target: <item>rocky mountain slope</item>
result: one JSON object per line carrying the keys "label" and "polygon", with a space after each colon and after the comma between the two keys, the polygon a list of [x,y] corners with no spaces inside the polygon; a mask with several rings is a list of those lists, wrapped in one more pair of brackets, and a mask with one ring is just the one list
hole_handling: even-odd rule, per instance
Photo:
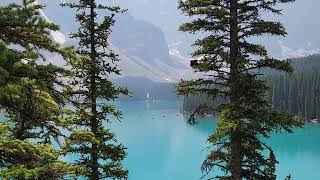
{"label": "rocky mountain slope", "polygon": [[[188,59],[181,56],[177,50],[169,50],[168,43],[162,30],[156,26],[143,20],[135,19],[129,12],[117,15],[117,20],[110,39],[111,46],[121,55],[121,60],[118,65],[122,70],[122,74],[121,78],[128,77],[141,77],[158,82],[176,82],[182,79],[191,79],[194,75],[190,68]],[[39,3],[46,4],[47,8],[42,13],[45,17],[61,26],[61,32],[53,32],[54,38],[66,45],[76,44],[76,42],[68,38],[68,34],[76,30],[77,24],[74,20],[74,10],[67,8],[63,8],[59,6],[59,1],[45,0],[38,0]],[[62,65],[65,64],[61,58],[55,56],[50,59],[53,63]],[[3,0],[9,2],[13,2],[10,0]]]}

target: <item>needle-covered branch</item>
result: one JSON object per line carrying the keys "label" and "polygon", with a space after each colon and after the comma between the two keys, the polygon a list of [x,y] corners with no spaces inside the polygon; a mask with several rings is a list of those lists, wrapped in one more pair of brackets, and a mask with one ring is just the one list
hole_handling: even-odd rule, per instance
{"label": "needle-covered branch", "polygon": [[[177,88],[178,94],[186,96],[207,94],[211,101],[223,96],[228,100],[214,107],[205,107],[217,110],[220,116],[216,133],[208,139],[212,146],[212,150],[201,168],[206,176],[213,170],[220,169],[225,175],[215,175],[215,179],[232,179],[236,180],[247,179],[276,179],[275,168],[277,161],[272,149],[261,141],[258,137],[269,138],[270,133],[275,131],[280,132],[284,131],[292,132],[295,127],[301,127],[302,123],[288,113],[280,113],[273,110],[271,104],[266,100],[265,93],[269,89],[259,77],[263,75],[264,69],[272,69],[291,73],[293,69],[288,61],[277,60],[271,57],[263,45],[251,43],[253,37],[267,35],[286,36],[286,31],[282,24],[276,21],[266,20],[261,16],[262,12],[280,15],[281,11],[278,4],[294,2],[291,0],[180,0],[179,9],[188,16],[194,17],[191,21],[181,25],[180,30],[192,33],[201,33],[206,36],[194,42],[195,51],[192,55],[196,59],[191,62],[193,69],[203,74],[208,78],[186,81],[182,81]],[[200,106],[191,116],[191,121],[195,122],[195,116],[204,108]],[[270,150],[269,156],[263,156],[263,150]]]}

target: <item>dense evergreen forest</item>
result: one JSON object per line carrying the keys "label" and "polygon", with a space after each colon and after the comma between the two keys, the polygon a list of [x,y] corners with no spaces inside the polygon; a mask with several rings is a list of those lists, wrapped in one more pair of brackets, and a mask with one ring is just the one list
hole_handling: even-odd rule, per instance
{"label": "dense evergreen forest", "polygon": [[[294,68],[295,69],[293,73],[289,74],[268,70],[264,70],[266,75],[262,77],[267,83],[270,87],[270,89],[267,93],[266,97],[272,102],[274,108],[279,111],[285,112],[289,112],[293,113],[297,116],[306,120],[319,119],[320,117],[320,55],[312,55],[305,57],[292,59],[291,63]],[[198,96],[189,96],[184,99],[183,108],[184,111],[194,111],[199,105],[204,104],[209,104],[213,105],[228,101],[226,98],[219,98],[212,102],[208,101],[207,97],[204,95],[200,95]]]}

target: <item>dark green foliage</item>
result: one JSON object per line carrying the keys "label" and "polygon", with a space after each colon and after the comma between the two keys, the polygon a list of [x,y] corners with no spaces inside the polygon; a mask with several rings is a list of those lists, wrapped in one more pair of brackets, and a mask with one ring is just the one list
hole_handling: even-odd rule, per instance
{"label": "dark green foliage", "polygon": [[[212,113],[220,113],[220,118],[216,132],[217,133],[208,138],[212,145],[212,150],[203,164],[202,169],[206,175],[215,168],[221,169],[224,174],[214,178],[221,179],[276,179],[275,168],[277,161],[272,149],[261,141],[260,137],[268,138],[271,132],[287,131],[291,132],[294,127],[303,125],[300,121],[296,120],[293,115],[286,113],[280,113],[272,109],[271,103],[265,99],[265,93],[269,89],[259,77],[261,74],[260,69],[269,68],[286,72],[292,72],[292,68],[288,62],[275,59],[269,56],[265,48],[261,45],[250,42],[253,36],[269,35],[287,35],[281,23],[262,19],[261,12],[281,14],[281,10],[276,9],[277,4],[292,2],[292,0],[217,0],[187,0],[179,2],[179,7],[186,15],[194,17],[192,21],[181,25],[180,30],[192,33],[204,33],[205,37],[196,41],[193,45],[197,48],[192,55],[199,60],[192,63],[194,70],[205,74],[209,77],[190,81],[182,81],[177,90],[180,95],[205,95],[211,100],[221,97],[226,97],[229,101],[213,107],[200,107],[191,117],[192,123],[194,116],[203,109]],[[269,152],[266,157],[265,151]]]}
{"label": "dark green foliage", "polygon": [[39,11],[46,6],[39,4],[35,4],[35,0],[22,0],[22,4],[11,4],[7,6],[0,7],[0,39],[5,42],[9,44],[13,44],[25,48],[24,53],[36,54],[41,56],[41,54],[34,50],[40,50],[40,49],[52,52],[57,52],[66,55],[67,53],[59,44],[53,41],[49,32],[58,30],[60,28],[56,24],[46,21],[41,15]]}
{"label": "dark green foliage", "polygon": [[[319,59],[320,59],[319,55],[314,55],[306,57],[293,59],[291,65],[296,68],[292,74],[280,73],[272,71],[265,71],[266,75],[260,78],[265,80],[267,84],[271,87],[270,91],[267,91],[266,96],[276,110],[283,112],[289,112],[293,113],[301,119],[307,120],[318,119],[320,118],[320,113],[319,109],[320,103],[320,96],[319,92],[320,86],[319,82],[320,74],[319,67],[320,69]],[[206,105],[215,106],[218,104],[224,103],[229,99],[225,98],[218,98],[213,101],[208,100],[207,95],[200,95],[196,96],[190,96],[185,98],[183,105],[183,110],[190,112],[195,110],[200,105]]]}
{"label": "dark green foliage", "polygon": [[[67,147],[64,149],[66,153],[76,154],[80,156],[76,164],[82,167],[83,172],[82,176],[86,177],[93,180],[108,178],[115,179],[127,179],[127,170],[124,170],[121,164],[126,155],[124,146],[116,142],[115,135],[105,128],[106,124],[109,120],[110,115],[119,118],[123,115],[109,102],[115,100],[120,94],[128,94],[127,88],[116,87],[109,79],[109,75],[119,75],[120,71],[115,64],[119,60],[118,55],[110,49],[108,39],[112,27],[114,23],[114,15],[123,11],[118,7],[105,6],[97,4],[95,0],[80,0],[78,4],[68,3],[62,5],[77,9],[76,21],[81,25],[76,33],[71,34],[71,37],[79,41],[78,52],[78,57],[67,62],[71,67],[73,79],[70,83],[75,87],[66,90],[73,100],[76,107],[75,114],[73,118],[74,129],[67,143]],[[103,17],[98,17],[97,10],[107,11],[107,15]],[[98,19],[102,19],[100,23]]]}
{"label": "dark green foliage", "polygon": [[61,93],[57,89],[59,85],[63,85],[59,77],[67,72],[63,69],[50,64],[39,65],[37,62],[45,57],[39,52],[46,51],[54,52],[66,57],[70,54],[68,49],[61,48],[59,44],[55,43],[50,36],[50,30],[58,30],[58,26],[43,19],[38,11],[44,7],[41,5],[34,5],[35,0],[24,0],[22,5],[12,4],[0,8],[0,107],[6,118],[1,120],[0,129],[1,129],[0,140],[0,177],[7,179],[46,179],[50,178],[57,179],[76,175],[77,167],[68,164],[58,159],[60,155],[59,151],[53,148],[53,140],[59,143],[62,136],[62,130],[68,127],[69,122],[65,117],[67,111],[63,109],[63,104],[64,100]]}
{"label": "dark green foliage", "polygon": [[70,165],[58,159],[59,157],[59,152],[52,147],[51,145],[47,144],[34,144],[29,141],[16,139],[12,133],[14,130],[9,125],[1,123],[0,126],[0,166],[1,170],[0,173],[0,177],[4,179],[50,179],[60,179],[68,177],[75,176],[78,168]]}
{"label": "dark green foliage", "polygon": [[310,56],[310,57],[295,59],[292,65],[297,66],[296,70],[293,74],[289,75],[280,73],[268,76],[264,78],[267,82],[273,88],[268,95],[269,100],[271,100],[274,107],[276,109],[283,112],[291,112],[300,118],[306,120],[319,119],[320,117],[319,106],[320,108],[320,96],[319,92],[320,88],[319,80],[320,76],[319,65],[319,56]]}

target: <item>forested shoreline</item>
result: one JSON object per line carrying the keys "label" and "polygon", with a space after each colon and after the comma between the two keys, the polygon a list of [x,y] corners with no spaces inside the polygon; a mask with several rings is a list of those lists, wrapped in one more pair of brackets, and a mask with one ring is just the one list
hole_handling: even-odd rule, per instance
{"label": "forested shoreline", "polygon": [[[264,79],[270,88],[266,95],[266,98],[271,101],[274,108],[279,111],[284,112],[289,112],[293,113],[300,118],[306,120],[320,119],[320,55],[312,55],[306,57],[300,58],[296,58],[292,59],[291,63],[295,70],[293,73],[289,74],[279,72],[271,71],[267,71],[266,75],[260,78]],[[212,102],[208,102],[208,98],[204,95],[199,96],[191,96],[184,98],[183,106],[182,110],[191,112],[195,110],[199,105],[204,104],[213,105],[225,102],[228,99],[224,98],[219,98]]]}

